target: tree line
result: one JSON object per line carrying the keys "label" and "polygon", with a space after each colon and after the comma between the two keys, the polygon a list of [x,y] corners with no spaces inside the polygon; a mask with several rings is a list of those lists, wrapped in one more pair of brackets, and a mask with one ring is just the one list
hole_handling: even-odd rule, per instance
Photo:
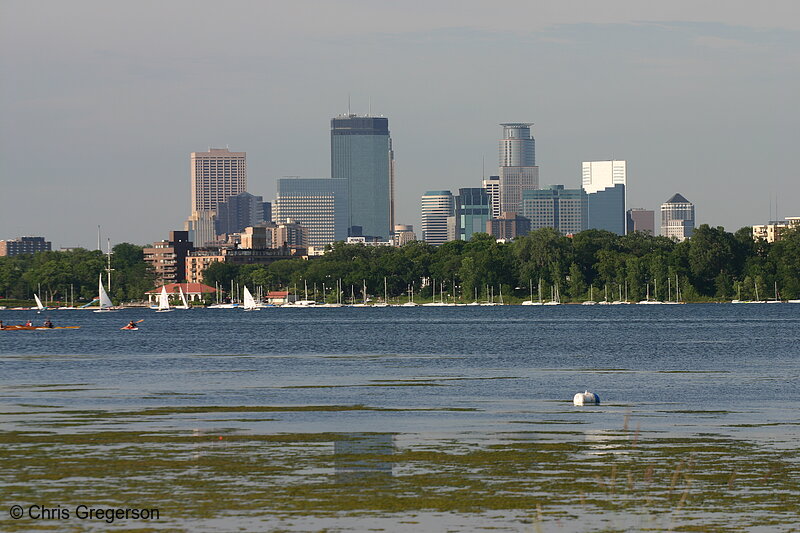
{"label": "tree line", "polygon": [[418,241],[399,247],[376,247],[335,243],[324,256],[310,260],[296,259],[278,261],[267,266],[249,265],[212,264],[203,274],[208,285],[261,287],[297,291],[301,296],[306,287],[321,291],[324,284],[329,301],[339,286],[346,297],[354,293],[359,300],[364,283],[370,295],[383,296],[385,278],[390,298],[402,298],[411,289],[423,298],[432,298],[434,291],[462,301],[485,300],[501,293],[516,300],[537,297],[540,288],[546,300],[557,285],[563,301],[587,300],[591,291],[597,301],[609,294],[609,300],[616,299],[626,290],[628,301],[638,301],[648,296],[664,300],[677,286],[684,301],[751,299],[772,297],[777,286],[781,298],[800,298],[800,230],[789,231],[777,242],[754,241],[749,226],[731,234],[722,228],[703,225],[696,229],[691,239],[678,243],[666,238],[636,232],[623,236],[600,230],[588,230],[567,238],[551,228],[539,229],[508,243],[499,243],[487,233],[477,233],[468,241],[451,241],[437,247]]}
{"label": "tree line", "polygon": [[[0,296],[6,299],[31,300],[36,293],[43,301],[64,303],[72,301],[79,302],[90,301],[98,296],[98,276],[103,271],[103,280],[106,285],[107,256],[101,252],[79,248],[67,251],[51,251],[0,258]],[[154,277],[144,261],[143,247],[121,242],[112,248],[111,265],[111,289],[109,294],[116,302],[142,299],[145,292],[154,288]]]}
{"label": "tree line", "polygon": [[[696,229],[691,239],[678,243],[666,238],[637,233],[620,236],[603,230],[588,230],[567,238],[551,228],[539,229],[505,244],[484,233],[475,234],[470,241],[452,241],[437,247],[418,241],[399,247],[380,247],[335,243],[323,257],[283,260],[267,265],[211,264],[204,273],[204,283],[229,291],[230,286],[296,291],[301,297],[306,287],[321,299],[324,285],[326,298],[331,302],[338,297],[363,299],[362,288],[366,283],[368,295],[383,297],[385,281],[389,298],[404,298],[412,289],[415,296],[428,299],[443,292],[449,298],[463,301],[486,300],[502,293],[509,302],[538,296],[539,286],[546,300],[557,286],[563,301],[585,301],[593,291],[594,299],[618,299],[621,293],[631,301],[643,300],[647,295],[664,300],[678,286],[684,301],[749,299],[773,297],[776,286],[782,298],[800,298],[800,229],[787,231],[779,242],[753,241],[750,227],[730,233],[721,228],[703,225]],[[0,258],[0,297],[29,300],[35,292],[49,301],[90,300],[97,296],[97,275],[106,268],[106,257],[102,252],[80,249]],[[155,285],[154,276],[143,259],[142,247],[122,242],[113,248],[111,296],[116,302],[142,299]]]}

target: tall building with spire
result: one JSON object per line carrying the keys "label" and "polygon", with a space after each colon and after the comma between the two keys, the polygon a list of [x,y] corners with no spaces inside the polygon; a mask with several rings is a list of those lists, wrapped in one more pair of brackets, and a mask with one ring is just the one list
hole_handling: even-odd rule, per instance
{"label": "tall building with spire", "polygon": [[499,176],[500,212],[517,213],[521,211],[522,191],[539,189],[539,169],[536,165],[535,152],[535,141],[531,134],[530,128],[533,123],[503,123],[503,137],[499,143]]}
{"label": "tall building with spire", "polygon": [[374,237],[384,240],[390,239],[393,220],[394,206],[394,163],[392,146],[387,118],[346,114],[331,119],[331,178],[347,180],[348,214],[349,218],[348,235]]}

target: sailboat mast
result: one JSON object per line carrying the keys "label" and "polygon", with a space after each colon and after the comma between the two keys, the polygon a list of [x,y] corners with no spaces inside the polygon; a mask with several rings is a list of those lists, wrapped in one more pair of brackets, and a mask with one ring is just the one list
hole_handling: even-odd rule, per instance
{"label": "sailboat mast", "polygon": [[108,238],[107,243],[107,266],[106,270],[107,272],[107,279],[108,291],[111,292],[111,271],[113,270],[111,267],[111,257],[110,238]]}

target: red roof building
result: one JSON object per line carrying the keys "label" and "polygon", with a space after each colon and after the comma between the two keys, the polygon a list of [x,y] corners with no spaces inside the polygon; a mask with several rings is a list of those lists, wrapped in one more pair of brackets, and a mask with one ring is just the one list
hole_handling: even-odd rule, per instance
{"label": "red roof building", "polygon": [[[171,298],[179,299],[181,289],[189,302],[203,301],[205,295],[214,294],[218,291],[213,287],[199,283],[169,283],[164,286]],[[162,291],[162,286],[158,287],[145,293],[150,303],[155,302]]]}

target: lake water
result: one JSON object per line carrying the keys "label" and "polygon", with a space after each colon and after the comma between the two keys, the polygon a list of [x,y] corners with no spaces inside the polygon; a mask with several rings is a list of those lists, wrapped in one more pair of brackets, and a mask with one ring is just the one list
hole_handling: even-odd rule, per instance
{"label": "lake water", "polygon": [[[0,439],[6,438],[0,493],[2,504],[92,505],[116,507],[148,504],[162,508],[159,525],[188,530],[240,529],[437,531],[442,530],[616,530],[738,527],[749,532],[800,529],[791,489],[799,483],[800,399],[800,305],[699,305],[522,307],[265,309],[257,312],[197,309],[160,314],[140,308],[102,315],[83,311],[0,311],[4,324],[49,318],[57,325],[79,325],[81,330],[0,332]],[[57,524],[28,517],[15,521],[1,508],[3,529],[33,530]],[[571,396],[586,389],[599,393],[601,406],[573,407]],[[69,517],[64,527],[104,530],[108,523]],[[141,319],[140,331],[120,331],[125,322]],[[143,521],[121,520],[112,527],[146,527]],[[726,493],[739,503],[717,499]]]}

